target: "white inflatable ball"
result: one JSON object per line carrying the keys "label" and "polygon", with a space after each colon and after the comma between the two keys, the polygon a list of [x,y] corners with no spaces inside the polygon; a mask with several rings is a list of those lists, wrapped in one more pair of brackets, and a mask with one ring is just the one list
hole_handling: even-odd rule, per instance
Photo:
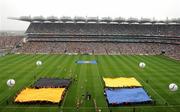
{"label": "white inflatable ball", "polygon": [[7,79],[7,84],[9,87],[13,87],[15,84],[15,80],[13,79],[9,79],[8,81]]}
{"label": "white inflatable ball", "polygon": [[177,91],[178,90],[178,86],[174,83],[171,83],[169,86],[170,91]]}
{"label": "white inflatable ball", "polygon": [[146,64],[144,62],[140,62],[139,65],[140,68],[145,68]]}
{"label": "white inflatable ball", "polygon": [[37,60],[36,65],[40,66],[38,65],[42,65],[42,61],[38,61]]}

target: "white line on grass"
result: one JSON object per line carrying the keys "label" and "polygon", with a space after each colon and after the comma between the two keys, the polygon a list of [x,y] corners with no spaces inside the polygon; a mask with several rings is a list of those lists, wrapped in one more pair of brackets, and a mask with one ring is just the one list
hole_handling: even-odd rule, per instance
{"label": "white line on grass", "polygon": [[[102,88],[104,88],[102,83],[102,79],[101,81],[99,70],[97,65],[96,63],[96,68],[98,75],[98,79],[100,80],[100,84]],[[106,101],[106,105],[108,109],[109,112],[109,109]]]}
{"label": "white line on grass", "polygon": [[[163,97],[159,94],[148,84],[135,72],[136,76],[138,76],[141,81],[145,83],[144,84],[148,85],[152,91],[158,95],[162,100],[164,100],[165,103],[168,103]],[[130,69],[129,66],[128,68]],[[134,71],[134,70],[133,69],[133,71]],[[168,104],[168,105],[169,105],[170,104]]]}
{"label": "white line on grass", "polygon": [[[66,98],[70,90],[69,90],[72,86],[71,84],[70,87],[69,87],[63,100],[63,102],[61,106],[61,110],[62,109],[64,108],[64,104],[66,100]],[[70,67],[70,69],[72,65],[73,67],[73,63],[71,63]],[[74,58],[74,57],[73,56],[73,58]],[[73,60],[74,62],[74,59]],[[65,68],[65,65],[64,66]]]}
{"label": "white line on grass", "polygon": [[[140,80],[144,82],[144,84],[145,84],[150,87],[151,90],[158,95],[161,99],[165,101],[165,103],[169,104],[167,105],[169,106],[173,106],[171,105],[159,94],[157,94],[159,93],[155,91],[149,84],[145,83],[145,82],[135,71],[136,77],[137,75],[140,79]],[[173,110],[175,110],[174,107]]]}
{"label": "white line on grass", "polygon": [[144,82],[144,84],[148,85],[154,93],[156,93],[160,98],[164,100],[165,103],[168,103],[169,106],[169,103],[159,94],[148,84],[136,73],[136,74],[140,79],[140,80]]}
{"label": "white line on grass", "polygon": [[[144,106],[134,106],[130,107],[132,106],[117,107],[109,107],[112,108],[135,108],[133,107],[138,108],[152,108],[150,107],[157,108],[161,107],[164,108],[162,107],[167,108],[171,108],[169,107],[173,108],[176,107],[174,108],[178,107],[176,108],[180,107],[180,105],[174,105],[168,106],[160,105],[156,105],[150,106],[152,105],[147,106],[143,105]],[[17,106],[18,107],[12,106],[9,106],[5,107],[6,108],[12,109],[10,108],[14,109],[18,108],[16,109],[21,108],[59,108],[56,106],[50,106],[52,107],[48,106],[49,107],[38,106],[32,107],[34,106],[28,107],[23,107],[25,106],[21,107]],[[83,110],[83,108],[86,109],[92,109],[95,107],[81,107]],[[72,109],[76,107],[74,107],[64,107],[64,109]],[[102,108],[110,108],[108,107],[99,107]],[[4,106],[0,106],[0,108],[4,108],[4,107]]]}

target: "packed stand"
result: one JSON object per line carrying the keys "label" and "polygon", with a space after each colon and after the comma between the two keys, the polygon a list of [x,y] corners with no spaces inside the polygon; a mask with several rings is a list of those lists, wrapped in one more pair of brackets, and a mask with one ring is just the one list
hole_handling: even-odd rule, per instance
{"label": "packed stand", "polygon": [[109,24],[97,24],[93,23],[89,24],[81,23],[31,23],[29,27],[26,32],[27,33],[47,33],[51,34],[70,35],[157,35],[176,36],[180,36],[180,25],[175,25],[157,24],[156,25],[150,24]]}
{"label": "packed stand", "polygon": [[167,44],[155,43],[126,43],[108,42],[103,42],[105,43],[99,42],[29,42],[25,44],[21,47],[15,52],[24,53],[67,53],[79,53],[83,54],[83,53],[102,54],[123,54],[132,55],[136,54],[143,55],[153,55],[164,54],[171,57],[178,59],[180,59],[180,45]]}
{"label": "packed stand", "polygon": [[22,37],[18,37],[12,36],[14,37],[0,37],[0,49],[11,49],[15,47],[22,39]]}

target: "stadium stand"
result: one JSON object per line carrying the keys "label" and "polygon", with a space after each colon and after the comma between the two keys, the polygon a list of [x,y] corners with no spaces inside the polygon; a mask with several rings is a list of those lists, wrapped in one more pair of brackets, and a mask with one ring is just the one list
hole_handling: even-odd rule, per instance
{"label": "stadium stand", "polygon": [[137,54],[141,54],[146,55],[144,54],[153,55],[158,55],[164,52],[165,52],[165,55],[176,59],[180,59],[180,45],[169,44],[153,43],[119,43],[105,42],[107,43],[99,42],[29,42],[25,44],[15,52],[26,53],[64,53],[68,52],[73,53],[82,53],[89,52],[95,54],[131,54],[129,55]]}
{"label": "stadium stand", "polygon": [[177,29],[180,29],[180,26],[178,25],[155,25],[149,24],[151,25],[137,24],[96,24],[92,24],[76,23],[78,24],[70,23],[65,23],[67,24],[59,23],[31,23],[28,29],[27,29],[26,33],[43,34],[47,33],[48,34],[52,34],[67,35],[71,34],[72,35],[152,35],[150,36],[159,35],[164,35],[169,36],[167,35],[174,36],[178,36],[180,35],[180,31]]}
{"label": "stadium stand", "polygon": [[16,46],[17,44],[18,46],[18,44],[22,39],[22,37],[10,36],[6,37],[8,36],[6,36],[1,37],[0,35],[0,49],[4,50],[2,49],[6,50],[10,50]]}
{"label": "stadium stand", "polygon": [[153,22],[149,20],[145,24],[143,21],[133,20],[122,20],[125,22],[120,22],[116,21],[114,22],[108,18],[96,21],[97,18],[93,19],[94,23],[84,22],[90,20],[84,20],[84,18],[80,18],[76,17],[73,21],[73,19],[62,17],[64,18],[58,19],[54,19],[52,20],[48,18],[44,19],[43,18],[39,19],[25,18],[21,18],[17,19],[30,22],[30,26],[28,28],[25,33],[26,35],[25,37],[27,41],[26,43],[20,43],[18,48],[14,49],[13,52],[20,53],[63,53],[61,54],[68,53],[78,53],[85,54],[83,53],[102,54],[136,54],[140,55],[143,54],[152,55],[163,54],[172,58],[180,59],[180,24],[177,22],[174,23],[162,21],[161,23],[157,23],[160,21]]}

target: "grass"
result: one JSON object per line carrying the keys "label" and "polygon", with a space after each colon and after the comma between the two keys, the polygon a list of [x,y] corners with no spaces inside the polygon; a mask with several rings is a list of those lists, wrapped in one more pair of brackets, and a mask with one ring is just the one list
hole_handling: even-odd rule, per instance
{"label": "grass", "polygon": [[[88,101],[83,99],[83,95],[88,91],[96,101],[97,105],[101,110],[101,112],[163,112],[178,112],[180,109],[180,91],[173,92],[169,91],[168,86],[171,83],[175,83],[180,86],[180,62],[163,56],[149,56],[127,55],[111,55],[113,56],[101,55],[96,56],[80,55],[73,56],[63,55],[16,55],[8,55],[4,57],[0,57],[0,112],[61,112],[62,109],[65,112],[76,112],[76,103],[78,99],[83,101],[83,102],[79,110],[81,112],[95,112],[95,108],[92,100]],[[27,105],[14,104],[13,100],[17,93],[23,88],[29,86],[35,82],[39,77],[72,77],[76,79],[71,85],[67,93],[66,94],[61,106],[55,105],[41,105],[35,104]],[[151,97],[156,101],[156,105],[138,105],[130,106],[108,107],[107,103],[103,94],[104,82],[103,84],[102,78],[103,76],[107,77],[132,76],[136,78],[140,82]],[[77,60],[97,60],[98,64],[94,65],[89,64],[85,64],[79,65],[74,62]],[[12,78],[16,80],[16,85],[12,88],[7,88],[6,81]],[[138,63],[142,61],[145,62],[147,66],[143,69],[138,68]],[[35,64],[37,60],[41,60],[44,64],[38,68]],[[145,81],[148,80],[148,83]]]}

